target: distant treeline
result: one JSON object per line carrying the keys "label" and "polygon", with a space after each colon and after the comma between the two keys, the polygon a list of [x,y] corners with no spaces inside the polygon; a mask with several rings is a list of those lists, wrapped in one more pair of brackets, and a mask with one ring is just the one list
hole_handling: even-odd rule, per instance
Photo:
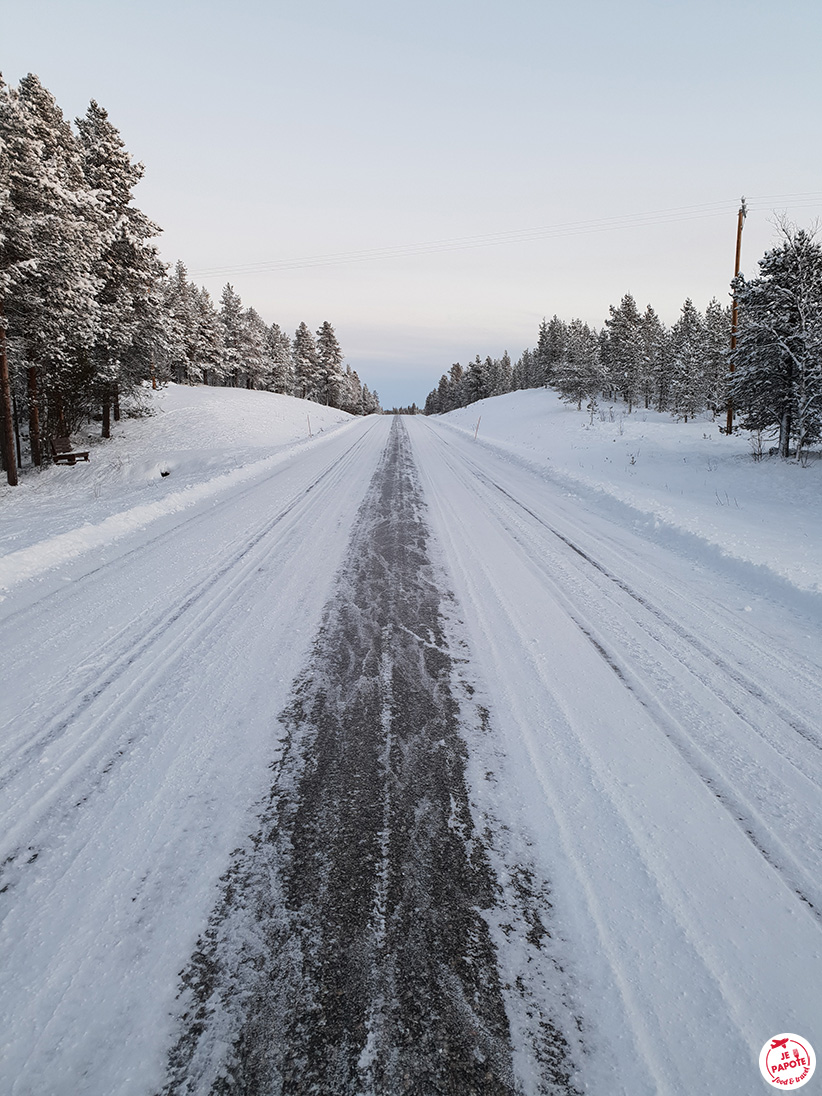
{"label": "distant treeline", "polygon": [[551,386],[566,400],[594,413],[598,400],[622,401],[630,413],[635,407],[651,408],[685,420],[701,413],[722,414],[731,400],[741,427],[775,434],[781,456],[805,450],[822,438],[822,250],[812,233],[781,223],[781,243],[761,259],[759,277],[748,281],[741,275],[731,284],[738,303],[737,346],[731,351],[731,310],[713,299],[702,314],[688,298],[675,325],[666,328],[650,305],[641,313],[632,295],[626,294],[599,331],[578,319],[567,322],[556,317],[541,323],[536,348],[525,350],[514,365],[506,351],[500,359],[478,356],[465,368],[456,362],[425,400],[425,414],[437,414],[492,396],[517,390]]}
{"label": "distant treeline", "polygon": [[191,283],[181,262],[170,275],[153,242],[161,230],[133,205],[133,190],[145,170],[129,154],[105,110],[94,101],[72,128],[49,91],[31,74],[12,89],[0,80],[0,453],[10,483],[16,482],[21,432],[26,434],[33,464],[46,460],[47,438],[71,433],[86,416],[101,418],[104,437],[123,400],[149,378],[268,389],[364,414],[379,410],[379,400],[343,362],[343,354],[330,322],[323,323],[315,335],[303,322],[292,339],[243,304],[233,288],[226,285],[217,308],[206,291]]}

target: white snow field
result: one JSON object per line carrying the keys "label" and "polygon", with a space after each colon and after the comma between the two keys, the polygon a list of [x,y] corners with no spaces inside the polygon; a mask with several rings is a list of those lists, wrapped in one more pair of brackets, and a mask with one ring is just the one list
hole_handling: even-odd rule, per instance
{"label": "white snow field", "polygon": [[[498,397],[442,417],[405,419],[428,507],[432,551],[450,586],[448,629],[476,702],[488,711],[482,726],[466,726],[471,802],[505,893],[515,864],[544,898],[545,952],[556,974],[550,986],[515,946],[504,913],[489,915],[504,986],[525,985],[535,1007],[529,1016],[508,995],[515,1064],[523,1094],[543,1092],[527,1034],[562,1001],[576,1089],[595,1096],[711,1093],[746,1096],[759,1090],[758,1051],[771,1035],[792,1031],[822,1046],[822,463],[753,462],[745,437],[723,438],[712,422],[677,424],[649,412],[591,420],[541,389]],[[1,1091],[20,1096],[148,1096],[163,1087],[181,972],[206,925],[231,851],[254,829],[253,808],[267,789],[282,730],[277,719],[310,649],[361,502],[388,438],[390,418],[360,419],[268,393],[170,387],[155,397],[157,416],[121,423],[111,444],[93,447],[90,464],[26,475],[18,489],[0,488],[0,865]]]}

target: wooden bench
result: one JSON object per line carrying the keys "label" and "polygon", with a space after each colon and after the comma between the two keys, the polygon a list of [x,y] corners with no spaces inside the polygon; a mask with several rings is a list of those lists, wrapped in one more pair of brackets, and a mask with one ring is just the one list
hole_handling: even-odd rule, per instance
{"label": "wooden bench", "polygon": [[64,462],[73,466],[80,459],[87,461],[89,460],[89,451],[74,451],[69,437],[57,437],[51,439],[51,445],[52,455],[55,463],[59,463]]}

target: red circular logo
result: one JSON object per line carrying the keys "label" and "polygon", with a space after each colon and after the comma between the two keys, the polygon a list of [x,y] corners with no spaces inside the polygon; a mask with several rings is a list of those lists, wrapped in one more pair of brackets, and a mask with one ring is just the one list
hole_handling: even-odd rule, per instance
{"label": "red circular logo", "polygon": [[795,1089],[810,1081],[815,1069],[815,1053],[808,1040],[792,1033],[784,1033],[771,1037],[762,1048],[759,1058],[760,1070],[764,1079],[774,1088]]}

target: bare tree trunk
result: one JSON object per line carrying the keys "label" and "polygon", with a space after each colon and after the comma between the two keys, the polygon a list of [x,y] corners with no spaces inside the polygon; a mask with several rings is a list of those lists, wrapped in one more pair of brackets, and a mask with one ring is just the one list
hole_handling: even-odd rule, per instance
{"label": "bare tree trunk", "polygon": [[102,438],[110,438],[111,414],[111,398],[110,393],[107,389],[103,397],[102,410]]}
{"label": "bare tree trunk", "polygon": [[0,302],[0,437],[8,484],[15,487],[18,483],[17,468],[15,456],[10,383],[6,347],[6,338],[2,302]]}
{"label": "bare tree trunk", "polygon": [[21,442],[19,420],[17,400],[15,395],[12,391],[13,424],[16,446],[16,456],[18,469],[22,467],[22,461]]}
{"label": "bare tree trunk", "polygon": [[28,397],[29,405],[29,436],[32,459],[34,466],[40,467],[42,463],[41,436],[40,423],[37,366],[29,365],[27,372]]}
{"label": "bare tree trunk", "polygon": [[113,403],[113,416],[115,422],[119,422],[121,417],[120,409],[119,390],[119,386],[114,388]]}
{"label": "bare tree trunk", "polygon": [[787,458],[789,454],[789,444],[791,429],[791,414],[790,407],[786,406],[783,409],[780,421],[779,446],[779,456],[783,458]]}

